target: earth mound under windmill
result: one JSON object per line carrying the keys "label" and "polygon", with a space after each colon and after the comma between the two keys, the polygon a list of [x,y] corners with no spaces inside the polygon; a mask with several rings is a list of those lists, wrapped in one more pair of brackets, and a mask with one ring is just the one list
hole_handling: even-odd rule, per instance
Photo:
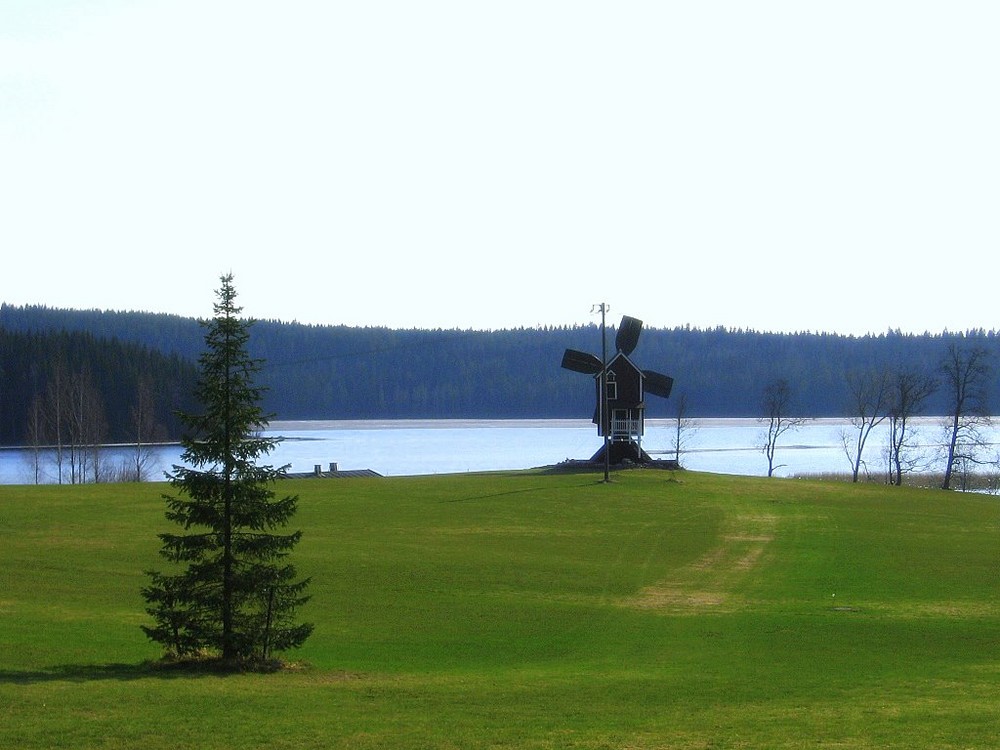
{"label": "earth mound under windmill", "polygon": [[[618,464],[627,460],[639,463],[652,463],[652,458],[640,447],[644,431],[645,396],[650,395],[669,398],[674,379],[659,372],[639,368],[631,358],[639,339],[643,324],[641,320],[625,315],[618,329],[615,341],[616,352],[611,359],[572,349],[566,349],[561,363],[562,368],[593,376],[595,383],[596,404],[593,419],[598,428],[598,435],[604,438],[604,443],[589,461]],[[602,323],[602,351],[604,332]]]}

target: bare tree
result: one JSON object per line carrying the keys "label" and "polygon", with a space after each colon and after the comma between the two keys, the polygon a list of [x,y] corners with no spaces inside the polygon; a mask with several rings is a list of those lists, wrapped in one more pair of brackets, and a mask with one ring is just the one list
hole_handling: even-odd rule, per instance
{"label": "bare tree", "polygon": [[45,422],[45,404],[43,398],[37,394],[32,401],[28,417],[28,423],[26,432],[31,452],[31,465],[34,484],[41,484],[42,452],[46,443]]}
{"label": "bare tree", "polygon": [[67,419],[67,404],[68,378],[64,362],[60,358],[55,363],[46,389],[45,402],[46,433],[53,444],[57,483],[62,484],[64,480],[64,447],[65,427]]}
{"label": "bare tree", "polygon": [[95,483],[105,480],[107,472],[103,462],[105,445],[108,438],[108,426],[107,415],[103,397],[95,385],[88,371],[85,383],[85,391],[83,400],[85,407],[85,417],[83,435],[84,446],[88,456],[89,466],[88,474]]}
{"label": "bare tree", "polygon": [[135,443],[134,450],[128,472],[122,471],[122,475],[129,481],[141,482],[149,478],[150,468],[153,461],[153,457],[149,444],[152,440],[156,430],[155,413],[155,401],[153,389],[148,378],[142,377],[138,382],[135,400],[130,413]]}
{"label": "bare tree", "polygon": [[889,452],[889,473],[890,483],[901,487],[903,474],[913,470],[917,465],[917,461],[910,456],[911,440],[913,434],[910,421],[923,407],[927,399],[936,391],[938,384],[933,377],[910,370],[898,370],[890,375],[889,386],[889,414],[890,440],[888,448]]}
{"label": "bare tree", "polygon": [[140,382],[132,415],[136,441],[135,455],[115,467],[106,461],[105,442],[108,435],[108,423],[103,399],[87,368],[74,372],[69,371],[62,357],[53,359],[44,391],[34,398],[27,415],[26,438],[31,449],[30,462],[34,483],[42,483],[51,459],[52,477],[58,483],[141,481],[148,478],[155,456],[150,447],[151,442],[165,437],[165,428],[155,420],[155,400],[148,379]]}
{"label": "bare tree", "polygon": [[672,442],[676,465],[680,467],[680,456],[685,450],[690,438],[697,429],[697,423],[688,416],[688,401],[686,392],[681,392],[675,402],[676,407],[675,416],[675,430]]}
{"label": "bare tree", "polygon": [[981,432],[982,428],[989,425],[987,387],[992,375],[991,354],[984,347],[964,347],[951,343],[941,365],[943,385],[950,401],[950,422],[948,430],[946,463],[942,489],[950,489],[954,470],[959,467],[968,472],[970,466],[982,463],[979,457],[985,442]]}
{"label": "bare tree", "polygon": [[66,412],[68,419],[68,431],[70,454],[71,483],[84,483],[90,479],[96,483],[102,480],[101,449],[107,433],[107,424],[103,402],[100,393],[94,385],[89,370],[85,369],[69,378],[69,407]]}
{"label": "bare tree", "polygon": [[844,449],[852,467],[852,482],[858,482],[863,460],[864,449],[872,431],[888,417],[890,402],[890,378],[885,370],[869,370],[864,372],[848,374],[847,380],[851,411],[850,422],[857,434],[853,441],[846,430],[842,436]]}
{"label": "bare tree", "polygon": [[769,383],[764,390],[762,404],[765,415],[759,421],[766,422],[766,431],[764,437],[764,443],[761,449],[768,461],[768,477],[773,476],[774,469],[782,467],[774,464],[776,449],[779,438],[787,432],[795,429],[805,422],[805,418],[791,417],[789,413],[792,401],[792,390],[786,379],[778,379]]}

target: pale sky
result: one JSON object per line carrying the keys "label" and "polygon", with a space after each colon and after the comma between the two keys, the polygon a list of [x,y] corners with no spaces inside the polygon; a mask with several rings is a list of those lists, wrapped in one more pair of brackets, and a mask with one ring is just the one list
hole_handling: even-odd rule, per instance
{"label": "pale sky", "polygon": [[246,315],[307,323],[458,328],[499,328],[596,322],[591,305],[609,303],[611,323],[628,313],[653,326],[714,326],[849,333],[1000,328],[1000,304],[994,296],[1000,264],[1000,3],[956,0],[593,2],[307,0],[0,0],[0,302],[210,316],[219,276],[232,270]]}

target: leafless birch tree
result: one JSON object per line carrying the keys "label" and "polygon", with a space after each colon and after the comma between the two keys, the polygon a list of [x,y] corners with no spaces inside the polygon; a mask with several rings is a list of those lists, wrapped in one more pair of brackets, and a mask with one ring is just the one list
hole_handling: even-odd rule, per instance
{"label": "leafless birch tree", "polygon": [[990,352],[982,347],[962,347],[954,343],[949,345],[941,366],[943,386],[948,395],[950,405],[949,424],[947,437],[945,470],[942,488],[950,490],[955,467],[982,464],[981,454],[985,441],[981,429],[989,425],[987,388],[992,375],[992,364]]}
{"label": "leafless birch tree", "polygon": [[64,484],[64,444],[66,417],[68,406],[68,377],[64,363],[60,360],[55,363],[46,389],[45,402],[46,433],[53,448],[57,483]]}
{"label": "leafless birch tree", "polygon": [[899,370],[892,374],[889,381],[890,397],[889,418],[890,437],[888,449],[889,453],[889,483],[901,487],[903,475],[917,467],[917,459],[912,456],[911,445],[913,434],[911,427],[911,418],[918,414],[929,397],[936,391],[938,384],[933,377],[919,373],[913,370]]}
{"label": "leafless birch tree", "polygon": [[863,457],[865,448],[872,431],[888,417],[890,404],[890,378],[885,370],[870,370],[848,374],[847,379],[848,390],[850,401],[850,422],[856,434],[854,438],[845,430],[842,436],[844,449],[852,467],[852,482],[858,482],[860,471],[864,463]]}
{"label": "leafless birch tree", "polygon": [[688,404],[687,393],[681,392],[675,402],[676,407],[675,416],[675,429],[672,444],[676,464],[680,466],[680,454],[685,451],[690,438],[697,429],[695,421],[688,416]]}
{"label": "leafless birch tree", "polygon": [[70,450],[70,470],[72,483],[100,482],[102,478],[101,449],[107,434],[107,422],[102,398],[94,385],[89,370],[85,369],[70,377],[69,407],[65,412],[68,418],[68,431]]}
{"label": "leafless birch tree", "polygon": [[155,414],[155,399],[153,389],[148,378],[141,378],[138,382],[135,401],[131,408],[131,420],[135,441],[134,450],[128,471],[123,473],[129,481],[141,482],[149,478],[150,466],[153,460],[149,444],[153,440],[156,429]]}
{"label": "leafless birch tree", "polygon": [[768,466],[768,477],[773,476],[774,469],[782,467],[774,464],[777,445],[779,438],[786,433],[795,429],[805,422],[805,418],[793,417],[789,414],[792,401],[792,390],[786,379],[778,379],[765,386],[762,403],[765,416],[758,421],[766,423],[766,429],[764,437],[764,443],[761,449],[767,458]]}
{"label": "leafless birch tree", "polygon": [[34,484],[40,484],[42,476],[42,457],[46,442],[45,405],[42,396],[36,395],[32,400],[26,432],[27,438],[31,451],[31,467]]}

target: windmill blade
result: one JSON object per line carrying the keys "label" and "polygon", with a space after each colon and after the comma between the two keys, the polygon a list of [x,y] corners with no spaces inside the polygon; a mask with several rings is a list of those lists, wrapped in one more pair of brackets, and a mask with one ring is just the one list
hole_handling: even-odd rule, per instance
{"label": "windmill blade", "polygon": [[566,349],[561,364],[562,367],[573,371],[593,375],[601,372],[603,368],[603,364],[601,359],[592,354],[570,349]]}
{"label": "windmill blade", "polygon": [[641,320],[627,315],[623,317],[616,336],[616,349],[627,356],[636,348],[643,323]]}
{"label": "windmill blade", "polygon": [[648,394],[659,396],[665,398],[669,398],[673,383],[673,378],[658,372],[647,370],[642,371],[644,379],[644,392]]}

